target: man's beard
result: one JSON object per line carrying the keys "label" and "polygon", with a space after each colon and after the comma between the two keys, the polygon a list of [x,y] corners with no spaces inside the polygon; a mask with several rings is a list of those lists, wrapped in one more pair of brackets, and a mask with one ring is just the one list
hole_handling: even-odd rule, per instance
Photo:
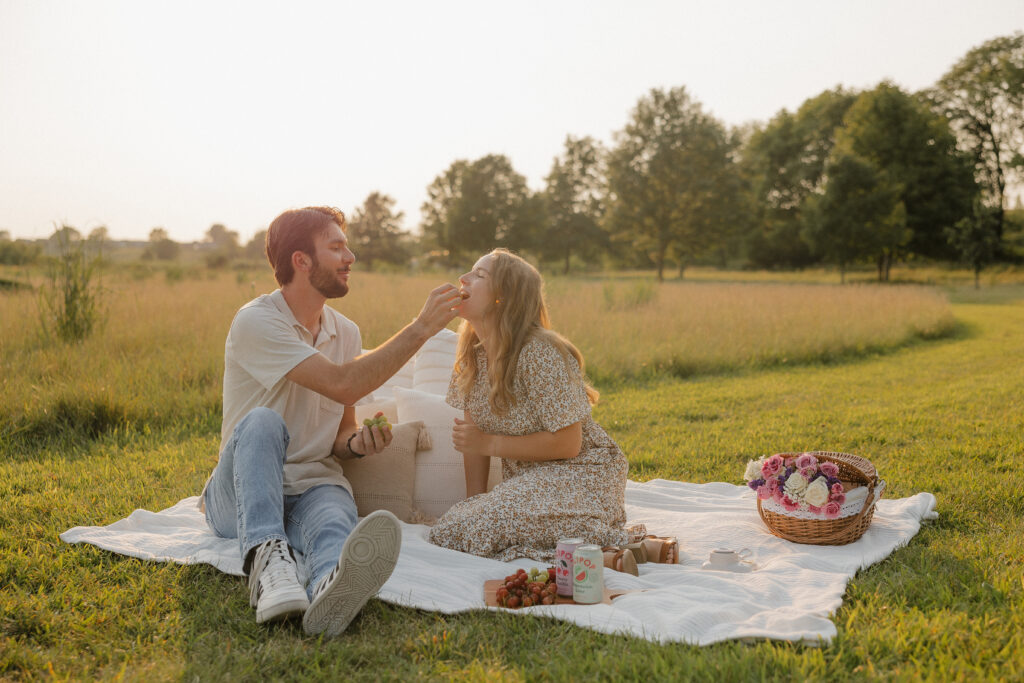
{"label": "man's beard", "polygon": [[310,274],[310,283],[320,294],[326,298],[337,298],[345,296],[349,290],[347,283],[338,280],[336,271],[326,268],[322,268],[314,255],[312,261],[313,268]]}

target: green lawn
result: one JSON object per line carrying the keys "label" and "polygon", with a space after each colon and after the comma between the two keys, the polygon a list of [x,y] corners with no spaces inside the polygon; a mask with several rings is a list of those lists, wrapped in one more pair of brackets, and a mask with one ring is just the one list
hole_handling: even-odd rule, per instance
{"label": "green lawn", "polygon": [[256,626],[241,580],[207,568],[152,564],[116,556],[89,546],[66,546],[56,536],[73,525],[111,523],[137,508],[160,509],[198,491],[214,463],[218,438],[215,421],[108,432],[73,444],[54,440],[8,453],[0,468],[0,676],[16,679],[247,679],[362,678],[659,680],[688,677],[713,680],[914,678],[937,679],[1024,678],[1024,433],[1024,298],[1000,292],[991,304],[965,290],[953,310],[959,326],[953,336],[842,362],[603,386],[597,417],[630,456],[630,477],[739,482],[747,458],[780,450],[828,449],[869,456],[889,484],[886,496],[901,497],[928,490],[938,497],[940,517],[901,550],[855,577],[836,616],[838,637],[824,649],[766,641],[750,644],[731,642],[700,648],[601,635],[556,621],[488,613],[473,613],[448,617],[371,602],[342,638],[324,642],[304,636],[298,624]]}

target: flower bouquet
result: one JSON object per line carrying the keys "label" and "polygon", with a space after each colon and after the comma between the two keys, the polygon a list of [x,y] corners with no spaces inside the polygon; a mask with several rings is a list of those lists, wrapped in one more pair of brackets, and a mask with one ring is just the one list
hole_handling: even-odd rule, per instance
{"label": "flower bouquet", "polygon": [[877,477],[874,467],[865,459],[851,454],[818,451],[802,453],[784,453],[748,462],[745,474],[746,483],[757,495],[759,513],[772,533],[788,540],[807,544],[840,545],[854,541],[862,535],[870,523],[875,503],[884,485]]}

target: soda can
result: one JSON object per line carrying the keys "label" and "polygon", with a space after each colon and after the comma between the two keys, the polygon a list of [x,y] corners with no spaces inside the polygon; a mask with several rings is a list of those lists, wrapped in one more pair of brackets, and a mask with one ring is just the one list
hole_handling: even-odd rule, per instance
{"label": "soda can", "polygon": [[576,603],[585,604],[594,604],[602,602],[604,597],[603,570],[603,552],[598,545],[579,545],[574,552],[573,577],[573,599]]}
{"label": "soda can", "polygon": [[574,552],[577,547],[584,544],[584,538],[565,538],[558,541],[556,548],[555,561],[557,595],[572,598],[573,594],[573,574]]}

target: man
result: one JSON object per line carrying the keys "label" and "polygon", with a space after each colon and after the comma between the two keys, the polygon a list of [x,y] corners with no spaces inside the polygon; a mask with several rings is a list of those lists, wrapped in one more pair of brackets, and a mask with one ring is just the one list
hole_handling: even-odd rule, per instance
{"label": "man", "polygon": [[[378,454],[393,439],[389,427],[357,427],[353,406],[401,368],[424,342],[452,321],[459,290],[447,283],[431,291],[418,317],[377,349],[360,356],[361,338],[357,325],[326,305],[326,299],[345,296],[354,256],[347,245],[345,216],[338,210],[324,206],[285,211],[268,228],[265,250],[281,289],[243,305],[234,318],[225,345],[222,440],[219,461],[200,498],[208,524],[219,536],[238,539],[258,623],[302,614],[305,633],[334,636],[344,631],[358,612],[389,577],[398,559],[401,536],[397,518],[385,511],[374,512],[359,522],[349,483],[343,475],[343,461]],[[303,552],[310,579],[306,588],[300,583],[292,548]]]}

